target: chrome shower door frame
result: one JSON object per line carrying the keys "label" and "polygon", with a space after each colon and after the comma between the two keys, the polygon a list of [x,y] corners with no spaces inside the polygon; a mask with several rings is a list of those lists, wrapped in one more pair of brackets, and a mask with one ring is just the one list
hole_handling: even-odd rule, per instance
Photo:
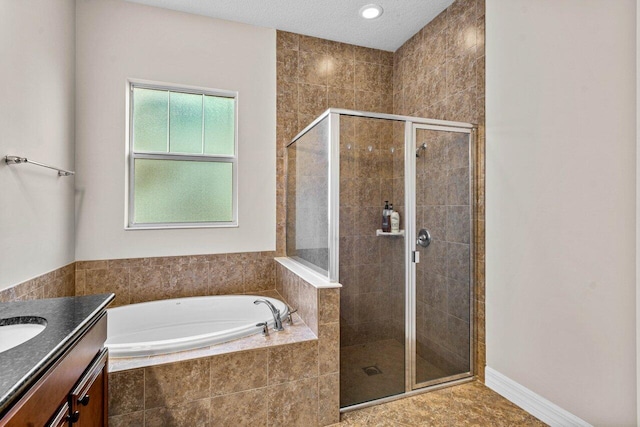
{"label": "chrome shower door frame", "polygon": [[[474,259],[475,241],[474,219],[475,181],[475,128],[469,125],[459,127],[460,123],[450,122],[445,125],[441,124],[426,124],[422,122],[407,121],[405,125],[405,218],[406,240],[405,272],[406,278],[405,307],[406,321],[405,325],[406,375],[406,392],[430,388],[443,384],[472,377],[474,373],[475,356],[474,347],[475,342],[474,337],[474,293],[475,285],[474,281],[475,273]],[[420,261],[416,245],[417,228],[416,209],[417,190],[416,181],[416,143],[418,130],[427,130],[463,133],[469,135],[469,207],[470,211],[469,220],[470,239],[469,260],[470,269],[469,276],[469,302],[470,306],[469,357],[470,368],[467,372],[424,382],[417,382],[416,358],[417,354],[416,273],[417,265]]]}

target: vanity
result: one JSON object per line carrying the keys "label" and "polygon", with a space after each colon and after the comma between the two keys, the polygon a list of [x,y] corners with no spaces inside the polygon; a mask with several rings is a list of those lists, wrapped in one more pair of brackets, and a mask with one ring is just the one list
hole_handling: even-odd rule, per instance
{"label": "vanity", "polygon": [[[107,360],[108,352],[104,345],[107,337],[106,307],[114,298],[113,294],[96,295],[0,303],[0,341],[0,380],[0,426],[55,426],[107,426]],[[17,329],[19,333],[12,333],[10,329]],[[31,336],[26,342],[18,343]]]}

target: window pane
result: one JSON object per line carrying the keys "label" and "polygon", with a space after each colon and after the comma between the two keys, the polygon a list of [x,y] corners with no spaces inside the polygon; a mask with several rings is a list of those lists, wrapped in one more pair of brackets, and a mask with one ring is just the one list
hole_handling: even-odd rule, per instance
{"label": "window pane", "polygon": [[205,122],[204,126],[205,132],[205,154],[213,154],[234,155],[234,133],[235,125],[234,121],[235,109],[235,100],[231,98],[218,97],[205,95],[204,99],[205,115]]}
{"label": "window pane", "polygon": [[133,143],[135,151],[158,152],[167,152],[167,125],[168,91],[163,91],[137,88],[133,88]]}
{"label": "window pane", "polygon": [[171,92],[170,97],[170,152],[175,153],[185,153],[202,154],[202,109],[203,95]]}
{"label": "window pane", "polygon": [[135,210],[134,219],[135,223],[210,222],[233,221],[232,205],[232,187],[233,163],[162,160],[135,159],[135,185],[134,202]]}

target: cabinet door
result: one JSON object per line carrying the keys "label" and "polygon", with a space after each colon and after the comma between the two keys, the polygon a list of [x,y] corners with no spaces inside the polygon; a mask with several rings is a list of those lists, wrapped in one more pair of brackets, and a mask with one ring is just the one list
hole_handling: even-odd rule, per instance
{"label": "cabinet door", "polygon": [[53,418],[51,419],[47,425],[47,427],[64,427],[69,426],[69,406],[66,401],[58,410],[55,414]]}
{"label": "cabinet door", "polygon": [[89,367],[79,381],[77,385],[70,394],[70,400],[71,414],[77,414],[75,422],[73,422],[73,426],[88,427],[102,427],[107,425],[107,360],[108,350],[105,348]]}

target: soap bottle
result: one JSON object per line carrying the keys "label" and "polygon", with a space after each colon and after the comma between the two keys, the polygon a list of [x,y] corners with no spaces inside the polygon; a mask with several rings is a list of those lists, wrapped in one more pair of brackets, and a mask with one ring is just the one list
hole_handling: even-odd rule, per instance
{"label": "soap bottle", "polygon": [[399,213],[397,211],[393,211],[392,207],[390,208],[392,212],[390,216],[391,232],[394,233],[399,233],[400,217]]}
{"label": "soap bottle", "polygon": [[382,214],[382,225],[381,227],[383,232],[389,232],[391,228],[390,219],[390,213],[389,202],[385,200],[385,205]]}

